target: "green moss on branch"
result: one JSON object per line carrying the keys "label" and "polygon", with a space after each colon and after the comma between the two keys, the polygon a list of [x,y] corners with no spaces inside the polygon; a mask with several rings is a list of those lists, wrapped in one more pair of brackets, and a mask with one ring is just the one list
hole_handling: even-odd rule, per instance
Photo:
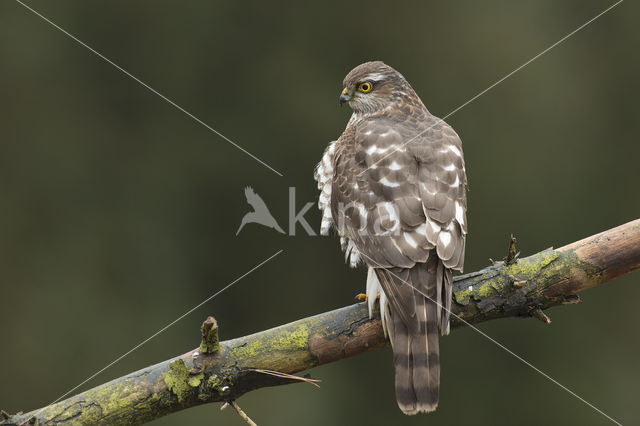
{"label": "green moss on branch", "polygon": [[[198,404],[235,399],[253,389],[296,382],[288,378],[276,377],[254,370],[270,370],[293,374],[325,363],[332,362],[386,345],[378,315],[369,319],[366,303],[359,303],[251,335],[218,343],[215,320],[203,323],[201,344],[198,349],[109,382],[58,403],[24,414],[0,417],[0,424],[27,424],[31,421],[44,425],[87,424],[139,424]],[[534,315],[547,322],[542,310],[556,305],[576,303],[578,292],[640,268],[640,219],[588,238],[557,250],[550,249],[523,259],[515,259],[515,247],[510,248],[511,259],[508,264],[497,262],[485,269],[455,278],[453,312],[466,322],[475,323],[497,318]],[[463,325],[462,321],[452,317],[452,327]]]}

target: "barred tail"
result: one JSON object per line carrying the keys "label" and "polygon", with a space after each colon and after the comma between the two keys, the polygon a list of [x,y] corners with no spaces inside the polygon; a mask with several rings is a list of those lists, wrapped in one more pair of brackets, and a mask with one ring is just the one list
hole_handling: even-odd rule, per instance
{"label": "barred tail", "polygon": [[449,308],[446,299],[451,294],[447,284],[450,280],[450,274],[435,255],[427,263],[417,264],[410,269],[377,270],[379,278],[384,291],[389,299],[392,323],[391,337],[394,355],[396,396],[399,407],[406,415],[434,411],[438,405],[440,378],[439,343],[439,333],[448,330],[448,316],[441,307]]}

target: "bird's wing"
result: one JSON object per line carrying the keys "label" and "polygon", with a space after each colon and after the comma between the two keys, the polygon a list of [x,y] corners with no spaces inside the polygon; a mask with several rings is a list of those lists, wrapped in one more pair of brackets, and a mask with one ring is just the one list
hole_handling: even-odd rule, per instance
{"label": "bird's wing", "polygon": [[[423,123],[400,123],[387,119],[370,120],[346,129],[336,150],[335,169],[331,195],[333,221],[337,224],[343,223],[344,234],[351,240],[368,265],[377,268],[412,268],[417,263],[425,263],[431,254],[437,254],[447,268],[462,268],[466,229],[466,180],[460,140],[453,130],[442,120],[429,116]],[[384,290],[394,310],[404,317],[409,325],[414,312],[413,291],[404,285]]]}
{"label": "bird's wing", "polygon": [[467,226],[466,212],[467,206],[467,182],[461,140],[455,131],[441,119],[431,116],[426,126],[411,143],[407,144],[408,152],[418,161],[418,172],[419,194],[427,221],[427,237],[432,245],[436,245],[438,257],[442,260],[445,267],[462,271],[463,266]]}
{"label": "bird's wing", "polygon": [[[376,262],[370,266],[387,267],[411,267],[417,262],[425,262],[431,249],[435,249],[447,268],[462,269],[466,226],[466,178],[460,138],[444,121],[431,116],[419,127],[411,127],[383,119],[366,122],[343,134],[345,139],[336,152],[336,169],[332,183],[331,202],[333,221],[337,224],[343,222],[345,234],[361,252]],[[353,156],[346,152],[352,148]]]}

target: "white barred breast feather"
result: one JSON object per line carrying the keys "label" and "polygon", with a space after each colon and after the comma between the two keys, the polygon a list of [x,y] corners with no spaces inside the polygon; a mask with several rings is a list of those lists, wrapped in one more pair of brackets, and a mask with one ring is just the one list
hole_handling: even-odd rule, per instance
{"label": "white barred breast feather", "polygon": [[351,268],[356,268],[362,261],[361,255],[356,246],[350,239],[342,237],[341,240],[344,238],[346,245],[343,249],[345,253],[345,262],[349,264]]}
{"label": "white barred breast feather", "polygon": [[[334,171],[334,167],[333,163],[334,159],[336,141],[332,141],[326,149],[320,162],[316,167],[314,177],[318,184],[318,188],[320,191],[318,206],[322,213],[320,234],[325,236],[329,234],[329,230],[334,223],[331,210],[331,196]],[[361,263],[362,259],[354,243],[341,234],[339,229],[342,250],[345,252],[345,260],[350,266],[355,268]]]}
{"label": "white barred breast feather", "polygon": [[322,216],[320,234],[327,236],[333,221],[331,211],[331,189],[334,170],[333,163],[333,159],[335,151],[335,145],[336,141],[332,141],[326,149],[320,162],[317,166],[315,172],[314,177],[318,184],[318,188],[320,192],[318,207],[322,212]]}

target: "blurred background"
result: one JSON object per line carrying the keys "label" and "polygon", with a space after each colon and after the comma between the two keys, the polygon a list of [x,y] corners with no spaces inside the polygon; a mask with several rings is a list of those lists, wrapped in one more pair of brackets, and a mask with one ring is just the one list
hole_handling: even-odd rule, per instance
{"label": "blurred background", "polygon": [[[192,349],[199,340],[199,325],[208,314],[217,317],[223,339],[241,336],[349,304],[365,284],[365,269],[351,270],[345,265],[336,237],[309,237],[300,226],[293,237],[251,223],[235,236],[241,217],[249,210],[242,189],[250,184],[263,198],[282,227],[288,228],[288,187],[296,187],[296,211],[318,198],[312,172],[328,142],[341,134],[351,110],[337,107],[342,78],[353,66],[377,58],[403,72],[432,113],[442,117],[612,4],[608,1],[474,2],[295,2],[37,1],[28,4],[282,173],[276,175],[14,1],[0,2],[0,354],[0,408],[10,412],[39,409],[280,249],[283,253],[88,383],[83,390]],[[522,256],[571,242],[640,217],[639,113],[640,37],[637,3],[625,2],[449,118],[463,140],[470,187],[467,273],[505,255],[509,233],[517,235]],[[323,380],[321,389],[302,384],[253,391],[238,402],[261,425],[393,424],[398,425],[542,425],[606,425],[608,420],[472,330],[461,328],[442,340],[442,392],[437,413],[405,418],[395,404],[391,350],[387,348],[312,370],[312,375]],[[549,327],[535,320],[510,319],[481,324],[481,329],[622,423],[638,422],[640,384],[637,298],[639,273],[582,293],[584,304],[548,310],[553,322]],[[209,404],[162,418],[153,424],[245,424],[234,412]],[[304,216],[318,231],[320,215],[315,206]]]}

